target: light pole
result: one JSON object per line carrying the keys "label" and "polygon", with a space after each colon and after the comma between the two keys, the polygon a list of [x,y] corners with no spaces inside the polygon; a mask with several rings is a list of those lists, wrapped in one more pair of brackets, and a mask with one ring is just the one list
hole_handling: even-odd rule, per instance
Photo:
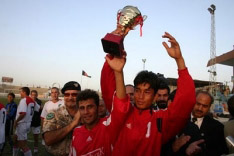
{"label": "light pole", "polygon": [[146,59],[142,59],[143,65],[143,70],[145,70],[145,65]]}

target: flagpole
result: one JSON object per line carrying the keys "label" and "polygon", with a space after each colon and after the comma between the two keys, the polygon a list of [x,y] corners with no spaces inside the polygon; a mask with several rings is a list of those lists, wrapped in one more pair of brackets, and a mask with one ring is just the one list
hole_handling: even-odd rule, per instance
{"label": "flagpole", "polygon": [[86,89],[88,89],[88,84],[89,78],[87,81]]}
{"label": "flagpole", "polygon": [[81,75],[81,87],[82,85],[82,73]]}

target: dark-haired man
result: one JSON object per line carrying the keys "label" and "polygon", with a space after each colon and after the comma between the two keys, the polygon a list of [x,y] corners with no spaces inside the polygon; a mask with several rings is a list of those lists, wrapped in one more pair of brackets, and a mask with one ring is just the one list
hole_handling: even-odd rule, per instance
{"label": "dark-haired man", "polygon": [[67,82],[61,90],[64,96],[64,105],[60,107],[49,112],[44,120],[43,129],[43,137],[45,141],[46,147],[46,151],[48,155],[63,156],[65,156],[69,154],[70,149],[70,145],[72,138],[72,134],[73,128],[77,126],[79,122],[80,116],[79,112],[78,111],[77,100],[77,96],[81,89],[79,82],[71,81]]}
{"label": "dark-haired man", "polygon": [[33,101],[31,97],[29,97],[30,91],[31,90],[27,87],[22,87],[20,90],[21,99],[17,109],[16,118],[14,123],[15,131],[15,139],[14,137],[15,142],[13,152],[13,156],[17,155],[18,151],[18,147],[22,150],[25,156],[31,156],[32,154],[30,149],[27,145],[27,134],[30,130],[30,127],[34,111],[39,111],[39,106]]}
{"label": "dark-haired man", "polygon": [[73,135],[72,148],[70,155],[72,156],[89,155],[107,155],[107,156],[111,155],[112,149],[118,137],[118,135],[129,112],[130,105],[130,99],[128,95],[127,97],[126,90],[124,84],[123,72],[123,68],[125,64],[125,60],[114,58],[115,61],[111,63],[111,67],[114,72],[115,77],[116,89],[116,93],[113,100],[114,102],[112,110],[109,116],[104,118],[99,118],[98,114],[99,100],[99,96],[95,91],[89,90],[82,91],[77,98],[80,112],[82,120],[84,124],[83,126],[77,127],[74,131]]}
{"label": "dark-haired man", "polygon": [[17,109],[17,105],[14,101],[15,97],[15,94],[13,93],[9,93],[7,97],[7,100],[8,102],[5,107],[7,112],[6,119],[5,133],[6,137],[6,141],[5,144],[8,141],[10,145],[11,149],[13,149],[13,143],[11,134],[12,136],[13,134],[13,128],[14,122],[16,115]]}
{"label": "dark-haired man", "polygon": [[208,156],[219,156],[223,154],[227,154],[227,149],[224,137],[224,126],[218,121],[212,118],[208,115],[211,105],[212,104],[214,100],[211,94],[206,91],[199,90],[196,94],[196,103],[192,111],[191,117],[191,121],[189,121],[182,132],[184,134],[190,137],[189,141],[184,145],[181,148],[176,154],[177,155],[186,155],[201,156],[205,155]]}
{"label": "dark-haired man", "polygon": [[206,91],[198,91],[196,94],[196,103],[193,109],[191,119],[195,119],[193,122],[196,124],[199,129],[201,135],[204,140],[205,146],[204,145],[202,149],[199,145],[200,144],[193,144],[191,143],[189,148],[186,150],[187,155],[195,153],[199,151],[201,151],[203,155],[214,156],[219,156],[223,154],[227,154],[227,149],[224,137],[224,126],[218,121],[212,118],[208,115],[211,105],[212,104],[214,100],[212,96]]}
{"label": "dark-haired man", "polygon": [[[132,107],[127,119],[121,131],[117,141],[114,146],[113,150],[112,155],[119,155],[124,156],[135,155],[133,156],[152,155],[159,156],[162,144],[167,142],[170,138],[177,134],[185,124],[195,103],[195,89],[193,81],[189,74],[184,62],[180,49],[179,45],[175,39],[169,33],[165,33],[162,38],[168,38],[171,44],[170,48],[164,41],[163,44],[171,58],[174,58],[177,64],[179,72],[178,87],[177,93],[174,101],[167,110],[163,110],[155,111],[151,109],[152,103],[155,102],[155,96],[157,92],[159,85],[159,80],[156,74],[152,72],[145,71],[139,72],[134,80],[135,93],[134,91],[134,101],[135,106]],[[107,57],[108,64],[105,62],[102,72],[101,86],[104,100],[107,99],[106,104],[111,104],[110,100],[113,93],[115,87],[113,81],[113,77],[111,77],[113,72],[110,68],[115,61],[120,59],[124,62],[125,58],[118,58],[114,57],[114,59]],[[109,63],[110,67],[107,67]]]}
{"label": "dark-haired man", "polygon": [[156,110],[161,109],[165,109],[167,108],[168,98],[170,93],[170,89],[167,84],[163,83],[161,83],[156,94],[156,105],[157,107],[155,108]]}
{"label": "dark-haired man", "polygon": [[134,86],[130,84],[126,84],[128,85],[125,85],[126,90],[126,94],[130,96],[130,100],[133,105],[134,103]]}
{"label": "dark-haired man", "polygon": [[109,115],[109,112],[108,112],[105,104],[103,99],[101,99],[99,100],[98,113],[99,117],[102,118],[107,117],[105,116]]}
{"label": "dark-haired man", "polygon": [[38,139],[39,135],[41,132],[41,120],[40,116],[42,111],[42,102],[39,98],[38,100],[38,92],[36,90],[32,90],[30,95],[31,97],[34,101],[36,103],[40,106],[39,112],[35,111],[34,112],[33,119],[32,117],[31,127],[34,138],[34,151],[33,149],[34,154],[37,154],[38,152]]}

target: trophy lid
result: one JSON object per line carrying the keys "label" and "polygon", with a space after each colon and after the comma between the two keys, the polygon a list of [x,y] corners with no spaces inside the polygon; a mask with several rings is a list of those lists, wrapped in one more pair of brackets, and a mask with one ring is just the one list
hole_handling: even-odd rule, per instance
{"label": "trophy lid", "polygon": [[125,6],[124,8],[119,10],[118,12],[117,19],[117,24],[119,24],[123,26],[125,28],[129,27],[128,28],[132,29],[139,24],[140,26],[140,33],[141,33],[140,35],[142,36],[142,30],[143,22],[147,17],[146,15],[142,16],[140,10],[136,7],[132,6],[128,5],[130,6]]}

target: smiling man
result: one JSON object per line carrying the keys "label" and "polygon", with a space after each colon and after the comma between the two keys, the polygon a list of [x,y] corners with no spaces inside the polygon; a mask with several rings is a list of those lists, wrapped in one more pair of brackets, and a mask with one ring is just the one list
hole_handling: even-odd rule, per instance
{"label": "smiling man", "polygon": [[[167,110],[160,110],[156,111],[152,109],[151,105],[155,102],[155,96],[159,87],[159,79],[155,73],[147,71],[143,71],[137,74],[134,80],[134,85],[135,89],[134,96],[134,106],[131,107],[131,111],[122,128],[113,149],[112,155],[117,156],[119,155],[124,156],[135,156],[150,155],[159,156],[162,144],[167,142],[172,137],[176,135],[182,128],[185,125],[195,103],[195,89],[193,81],[188,72],[178,43],[173,36],[166,32],[162,37],[167,39],[171,44],[170,48],[166,42],[162,42],[170,57],[175,59],[178,68],[179,78],[177,82],[178,88],[175,98]],[[119,86],[115,86],[113,80],[117,81],[113,77],[112,65],[116,58],[113,59],[109,58],[102,68],[101,85],[104,100],[108,108],[112,107],[111,99],[114,92]],[[114,100],[112,104],[116,104]]]}
{"label": "smiling man", "polygon": [[77,96],[81,89],[80,84],[74,81],[69,81],[71,82],[66,83],[62,89],[63,90],[61,90],[64,95],[64,105],[55,110],[53,110],[47,114],[46,118],[44,119],[43,130],[43,137],[45,141],[47,154],[50,155],[61,156],[65,156],[69,154],[70,149],[70,145],[72,137],[72,132],[74,128],[78,125],[80,117],[80,114],[78,110],[77,102]]}
{"label": "smiling man", "polygon": [[125,60],[123,57],[122,59],[114,58],[112,64],[111,62],[111,67],[114,72],[116,86],[116,92],[114,95],[113,100],[114,102],[112,110],[108,117],[100,118],[98,115],[99,102],[99,98],[98,94],[94,91],[90,90],[85,90],[80,93],[77,98],[81,117],[84,124],[83,126],[80,126],[75,129],[73,134],[72,147],[70,153],[71,156],[92,156],[96,155],[101,156],[110,156],[112,151],[112,147],[113,147],[118,137],[120,131],[124,125],[124,123],[130,110],[130,97],[126,93],[123,76],[123,68],[125,64]]}

